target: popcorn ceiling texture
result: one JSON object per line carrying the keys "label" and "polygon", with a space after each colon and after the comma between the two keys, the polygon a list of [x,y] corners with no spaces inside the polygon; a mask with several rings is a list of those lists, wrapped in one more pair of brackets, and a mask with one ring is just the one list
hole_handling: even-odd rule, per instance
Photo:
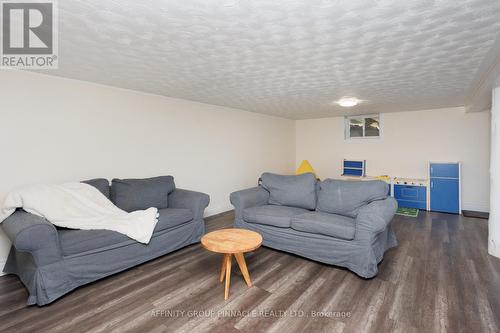
{"label": "popcorn ceiling texture", "polygon": [[315,118],[345,114],[347,110],[330,103],[345,95],[353,95],[366,101],[348,113],[383,112],[435,108],[462,105],[479,67],[500,31],[500,0],[451,0],[359,1],[255,0],[251,1],[225,0],[155,0],[144,1],[92,0],[83,1],[65,0],[59,2],[60,68],[47,74],[89,81],[141,91],[295,119]]}

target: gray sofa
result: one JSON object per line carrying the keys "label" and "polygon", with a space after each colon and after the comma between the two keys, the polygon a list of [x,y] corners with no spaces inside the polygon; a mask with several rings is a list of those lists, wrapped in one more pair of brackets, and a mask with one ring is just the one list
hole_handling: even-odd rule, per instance
{"label": "gray sofa", "polygon": [[113,179],[111,188],[107,179],[96,179],[84,182],[97,188],[107,197],[123,210],[130,211],[155,207],[159,208],[159,219],[149,244],[145,245],[117,232],[104,230],[77,230],[57,228],[45,219],[19,209],[1,224],[3,229],[12,242],[12,247],[4,271],[18,276],[29,291],[28,304],[46,305],[78,287],[137,265],[199,241],[204,232],[203,213],[209,202],[209,196],[205,194],[176,188],[173,177],[164,176],[146,179]]}
{"label": "gray sofa", "polygon": [[376,275],[378,271],[377,265],[381,261],[386,250],[398,244],[390,224],[397,208],[397,201],[388,196],[388,184],[381,181],[348,181],[327,179],[318,183],[312,173],[298,176],[284,176],[266,173],[262,177],[262,186],[231,193],[230,199],[235,208],[235,227],[258,231],[263,237],[263,244],[268,247],[292,253],[321,262],[345,267],[364,278],[370,278]]}

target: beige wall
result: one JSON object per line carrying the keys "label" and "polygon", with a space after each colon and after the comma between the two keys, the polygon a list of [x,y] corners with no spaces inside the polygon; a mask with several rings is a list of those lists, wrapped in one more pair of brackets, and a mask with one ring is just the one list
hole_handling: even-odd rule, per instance
{"label": "beige wall", "polygon": [[[0,76],[0,149],[2,156],[0,167],[0,203],[9,191],[21,185],[34,183],[75,181],[97,177],[144,177],[169,174],[173,174],[179,187],[202,191],[211,195],[211,203],[206,214],[213,214],[231,209],[229,194],[233,191],[255,185],[258,177],[264,170],[285,173],[293,171],[295,151],[295,125],[294,121],[227,108],[146,94],[94,84],[16,71],[1,71]],[[0,263],[5,260],[9,244],[4,234],[0,232]]]}
{"label": "beige wall", "polygon": [[465,113],[463,108],[444,109],[382,114],[382,138],[344,140],[344,117],[338,117],[296,121],[296,164],[307,158],[322,178],[341,176],[341,161],[345,158],[367,160],[367,174],[372,175],[387,174],[391,176],[427,178],[428,161],[462,161],[462,196],[463,208],[484,211],[489,211],[489,176],[490,112]]}

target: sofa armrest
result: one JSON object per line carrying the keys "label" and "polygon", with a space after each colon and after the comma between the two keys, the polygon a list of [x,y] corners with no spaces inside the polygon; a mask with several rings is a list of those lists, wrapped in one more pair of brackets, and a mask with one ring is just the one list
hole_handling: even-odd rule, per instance
{"label": "sofa armrest", "polygon": [[269,192],[263,188],[261,186],[247,189],[234,192],[230,194],[230,200],[231,204],[235,207],[235,215],[237,219],[243,219],[243,210],[250,207],[261,206],[267,204],[270,196]]}
{"label": "sofa armrest", "polygon": [[356,227],[356,238],[372,238],[369,236],[375,235],[385,230],[392,220],[397,209],[397,201],[392,197],[385,198],[387,199],[374,201],[363,207],[359,211],[355,221]]}
{"label": "sofa armrest", "polygon": [[4,231],[17,251],[26,252],[31,253],[37,265],[42,266],[62,260],[62,253],[57,230],[54,225],[42,217],[21,210],[17,210],[1,224]]}
{"label": "sofa armrest", "polygon": [[189,209],[193,212],[194,220],[203,219],[204,211],[210,202],[210,198],[207,194],[183,189],[176,189],[168,195],[168,208],[182,208]]}

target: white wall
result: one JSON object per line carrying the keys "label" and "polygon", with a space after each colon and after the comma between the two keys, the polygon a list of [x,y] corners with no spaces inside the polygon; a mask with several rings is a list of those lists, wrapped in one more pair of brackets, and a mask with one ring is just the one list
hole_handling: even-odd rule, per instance
{"label": "white wall", "polygon": [[[176,186],[210,193],[211,203],[207,211],[209,215],[231,209],[229,194],[233,191],[256,185],[258,176],[264,171],[287,173],[293,172],[295,150],[295,121],[210,105],[152,95],[83,82],[18,71],[1,71],[0,76],[0,150],[2,157],[0,165],[0,204],[9,191],[19,186],[33,183],[77,181],[97,177],[113,178],[142,177],[171,174],[175,176]],[[5,260],[10,245],[2,232],[0,238],[0,262]]]}
{"label": "white wall", "polygon": [[428,178],[428,161],[462,161],[462,196],[464,209],[489,211],[489,188],[490,116],[489,112],[465,113],[463,108],[444,109],[381,114],[383,130],[381,139],[362,139],[344,140],[344,117],[338,117],[296,121],[296,165],[304,159],[308,159],[321,178],[339,177],[341,173],[341,163],[344,158],[361,159],[367,160],[367,174],[372,175],[387,174],[391,176],[422,178]]}
{"label": "white wall", "polygon": [[491,206],[488,230],[489,234],[488,239],[488,251],[490,254],[500,258],[500,145],[498,142],[500,139],[500,87],[493,89],[493,93],[491,131],[492,131],[491,136],[491,183],[490,204]]}

